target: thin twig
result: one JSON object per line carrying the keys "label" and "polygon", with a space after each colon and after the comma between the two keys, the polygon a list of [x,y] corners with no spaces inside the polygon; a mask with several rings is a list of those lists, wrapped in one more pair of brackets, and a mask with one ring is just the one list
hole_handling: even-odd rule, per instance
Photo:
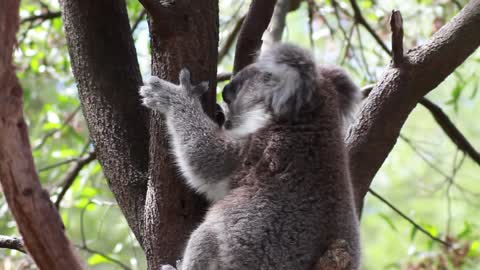
{"label": "thin twig", "polygon": [[101,256],[107,260],[118,265],[118,266],[124,270],[132,270],[132,268],[131,268],[119,260],[116,259],[108,255],[107,254],[97,250],[95,250],[87,246],[84,246],[76,245],[74,246],[82,250],[83,250],[92,254],[96,254]]}
{"label": "thin twig", "polygon": [[71,163],[78,160],[76,159],[78,158],[73,158],[65,160],[52,164],[48,165],[39,169],[38,168],[38,172],[41,172],[49,170],[64,165]]}
{"label": "thin twig", "polygon": [[83,167],[90,163],[92,161],[96,159],[96,155],[95,152],[91,152],[86,155],[86,156],[76,159],[76,160],[71,166],[65,174],[60,181],[61,182],[63,187],[58,195],[54,204],[58,210],[63,198],[68,190],[71,186]]}
{"label": "thin twig", "polygon": [[239,32],[244,21],[246,16],[243,16],[237,20],[231,32],[229,33],[224,42],[218,53],[218,58],[217,63],[221,63],[221,62],[225,56],[226,56],[234,42]]}
{"label": "thin twig", "polygon": [[145,9],[143,9],[140,13],[137,18],[133,24],[131,29],[131,33],[134,33],[137,28],[142,20],[143,20],[147,13]]}
{"label": "thin twig", "polygon": [[54,129],[46,133],[42,138],[40,142],[35,146],[33,148],[34,151],[37,150],[43,146],[47,141],[50,138],[56,134],[61,131],[72,121],[74,117],[80,110],[81,106],[79,106],[73,110],[65,119],[64,121],[59,128]]}
{"label": "thin twig", "polygon": [[335,31],[325,16],[321,11],[321,7],[314,1],[312,1],[315,7],[314,13],[320,17],[327,28],[328,28],[330,36],[333,38]]}
{"label": "thin twig", "polygon": [[24,247],[22,239],[18,237],[15,237],[0,235],[0,248],[11,249],[19,251],[23,253],[26,253],[26,251]]}
{"label": "thin twig", "polygon": [[[424,97],[420,99],[419,103],[427,109],[432,115],[434,119],[444,132],[449,138],[458,148],[472,159],[476,163],[480,166],[480,154],[473,146],[468,140],[454,124],[450,119],[446,113],[437,105]],[[374,84],[366,86],[362,88],[362,93],[365,99],[374,88]]]}
{"label": "thin twig", "polygon": [[21,24],[23,24],[28,22],[32,22],[39,21],[37,20],[43,21],[51,19],[58,18],[61,16],[61,12],[50,12],[50,11],[45,13],[37,15],[36,15],[22,19],[20,23]]}
{"label": "thin twig", "polygon": [[230,79],[232,75],[232,73],[225,72],[227,73],[219,73],[217,76],[217,82],[222,82],[227,80],[231,80]]}
{"label": "thin twig", "polygon": [[[345,39],[348,40],[347,36],[348,36],[346,31],[343,27],[341,23],[341,17],[338,11],[339,7],[339,6],[336,0],[332,0],[331,2],[334,10],[334,14],[337,20],[338,27],[342,33]],[[354,23],[355,25],[355,22]]]}
{"label": "thin twig", "polygon": [[444,172],[434,164],[421,152],[417,148],[410,139],[401,134],[399,136],[414,152],[431,168],[439,174],[444,177],[449,177],[447,173]]}
{"label": "thin twig", "polygon": [[84,227],[84,217],[87,207],[91,204],[98,204],[94,201],[89,201],[82,209],[80,215],[80,224],[81,238],[82,244],[80,245],[74,245],[78,248],[86,251],[90,253],[97,254],[114,263],[120,266],[122,269],[127,270],[131,270],[131,268],[122,262],[100,251],[95,250],[89,247],[87,244]]}
{"label": "thin twig", "polygon": [[382,48],[382,49],[390,55],[391,55],[391,51],[390,50],[378,35],[372,27],[371,27],[363,16],[359,7],[356,1],[354,0],[350,0],[354,13],[354,15],[355,21],[362,25],[366,29]]}
{"label": "thin twig", "polygon": [[403,27],[403,21],[401,13],[397,10],[393,10],[390,19],[390,23],[392,34],[392,40],[393,62],[393,67],[399,67],[402,65],[404,56],[403,55],[403,38],[404,34]]}
{"label": "thin twig", "polygon": [[457,160],[459,149],[457,147],[457,151],[455,153],[453,161],[453,167],[451,177],[447,178],[448,182],[447,189],[446,188],[447,208],[447,213],[446,232],[448,236],[450,233],[451,226],[452,210],[452,204],[451,189],[452,187],[455,183],[455,178],[459,170],[462,166],[465,160],[466,155],[463,153],[462,157],[457,165]]}
{"label": "thin twig", "polygon": [[406,220],[413,226],[418,230],[420,231],[433,240],[440,243],[448,248],[451,246],[449,243],[435,236],[430,233],[417,223],[401,211],[387,200],[377,193],[370,188],[368,190],[370,194],[371,194],[378,199],[384,203],[403,218]]}
{"label": "thin twig", "polygon": [[359,64],[363,64],[364,68],[365,71],[368,76],[370,81],[372,81],[376,80],[375,76],[370,72],[369,65],[368,63],[364,52],[365,52],[361,35],[360,30],[357,23],[355,25],[357,36],[358,42],[360,50],[360,56],[361,62],[360,60]]}
{"label": "thin twig", "polygon": [[308,5],[308,25],[309,37],[310,47],[313,48],[314,48],[313,31],[313,27],[315,8],[315,3],[313,0],[309,0],[307,1]]}
{"label": "thin twig", "polygon": [[440,107],[432,102],[425,98],[422,98],[419,103],[423,105],[432,115],[434,119],[439,125],[445,133],[450,139],[461,151],[465,153],[476,163],[480,166],[480,154],[472,145],[453,123],[447,115]]}
{"label": "thin twig", "polygon": [[[352,42],[353,33],[356,27],[356,24],[352,24],[352,25],[349,31],[348,36],[347,36],[345,41],[346,41],[345,51],[343,55],[343,57],[340,63],[342,66],[347,58],[350,48],[351,46],[352,48]],[[353,57],[355,57],[355,53],[353,51],[352,53]]]}

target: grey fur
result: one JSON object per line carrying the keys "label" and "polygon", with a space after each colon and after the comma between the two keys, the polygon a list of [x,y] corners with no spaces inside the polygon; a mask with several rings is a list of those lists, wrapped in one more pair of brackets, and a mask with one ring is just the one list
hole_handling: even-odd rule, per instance
{"label": "grey fur", "polygon": [[[229,105],[224,127],[219,127],[203,113],[195,90],[202,86],[192,86],[183,70],[180,75],[180,86],[155,78],[150,79],[140,90],[145,105],[165,114],[177,161],[189,184],[215,202],[209,210],[204,221],[193,233],[188,243],[181,266],[181,270],[293,270],[321,270],[320,257],[328,251],[331,245],[340,239],[351,258],[346,270],[358,270],[360,262],[360,244],[357,219],[342,133],[342,116],[350,110],[356,88],[344,73],[317,67],[307,52],[295,46],[282,44],[275,46],[261,55],[256,62],[238,73],[224,91],[223,95]],[[176,269],[165,265],[162,269]]]}

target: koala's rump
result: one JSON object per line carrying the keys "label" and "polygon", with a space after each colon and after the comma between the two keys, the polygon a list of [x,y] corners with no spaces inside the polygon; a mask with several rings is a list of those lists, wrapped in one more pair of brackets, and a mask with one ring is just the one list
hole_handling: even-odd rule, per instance
{"label": "koala's rump", "polygon": [[210,229],[217,235],[218,243],[218,256],[220,269],[233,269],[238,270],[247,269],[278,270],[289,269],[310,270],[320,256],[335,239],[344,239],[351,242],[356,242],[357,232],[351,230],[352,225],[347,223],[356,222],[356,218],[348,211],[344,214],[331,214],[331,204],[326,205],[311,197],[306,197],[300,200],[291,198],[279,189],[274,195],[257,188],[244,186],[233,190],[231,194],[212,207],[203,226]]}

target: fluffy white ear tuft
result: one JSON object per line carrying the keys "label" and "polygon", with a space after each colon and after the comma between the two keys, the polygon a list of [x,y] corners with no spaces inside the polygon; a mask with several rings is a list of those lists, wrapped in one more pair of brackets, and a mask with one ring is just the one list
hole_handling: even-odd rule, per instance
{"label": "fluffy white ear tuft", "polygon": [[316,72],[316,66],[313,60],[313,56],[307,51],[294,45],[284,43],[275,45],[260,54],[255,65],[261,73],[270,74],[275,86],[265,95],[271,99],[267,100],[273,111],[274,116],[281,119],[293,121],[297,120],[300,111],[308,107],[310,104],[315,87],[318,74]]}
{"label": "fluffy white ear tuft", "polygon": [[343,123],[346,129],[354,121],[356,112],[361,102],[362,98],[361,92],[358,86],[353,82],[348,74],[341,68],[335,66],[327,65],[320,65],[318,69],[320,74],[324,77],[329,79],[333,84],[337,92],[338,96],[340,113],[341,113],[343,119]]}

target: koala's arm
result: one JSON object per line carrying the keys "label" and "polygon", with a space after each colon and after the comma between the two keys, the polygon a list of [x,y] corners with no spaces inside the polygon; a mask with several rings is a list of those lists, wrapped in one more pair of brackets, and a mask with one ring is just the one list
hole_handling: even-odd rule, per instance
{"label": "koala's arm", "polygon": [[180,72],[180,85],[173,84],[155,77],[150,78],[140,90],[144,105],[165,115],[168,130],[177,163],[188,182],[188,184],[198,191],[205,194],[207,198],[213,201],[223,198],[230,188],[230,181],[229,176],[236,170],[240,163],[240,142],[230,137],[213,121],[203,112],[199,98],[201,94],[208,90],[208,85],[204,83],[194,86],[190,84],[190,73],[185,69]]}

